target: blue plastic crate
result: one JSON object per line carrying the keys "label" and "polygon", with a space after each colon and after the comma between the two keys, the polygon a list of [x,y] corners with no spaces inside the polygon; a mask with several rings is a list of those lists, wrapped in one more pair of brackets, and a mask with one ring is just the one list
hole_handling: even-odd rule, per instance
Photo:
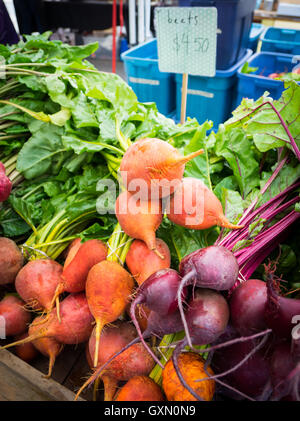
{"label": "blue plastic crate", "polygon": [[248,42],[248,48],[250,49],[254,52],[256,52],[260,36],[262,35],[265,30],[266,29],[264,25],[257,23],[252,23],[251,29]]}
{"label": "blue plastic crate", "polygon": [[241,72],[242,65],[238,70],[237,74],[238,78],[238,84],[237,88],[238,92],[237,97],[236,106],[239,105],[244,97],[250,98],[255,100],[262,96],[265,91],[268,91],[273,99],[278,99],[281,95],[284,89],[284,83],[281,81],[272,79],[267,76],[272,73],[291,72],[295,65],[292,61],[293,57],[292,55],[272,53],[268,52],[261,52],[253,55],[248,62],[250,67],[257,67],[257,70],[253,73],[247,74]]}
{"label": "blue plastic crate", "polygon": [[256,0],[179,0],[179,6],[202,7],[216,7],[218,11],[218,29],[222,30],[217,36],[217,61],[216,68],[219,70],[228,70],[240,60],[247,52],[249,38],[253,17],[253,13],[256,6]]}
{"label": "blue plastic crate", "polygon": [[277,52],[295,55],[300,54],[300,30],[270,27],[261,35],[261,39],[262,43],[261,47],[261,51]]}
{"label": "blue plastic crate", "polygon": [[176,90],[174,74],[162,72],[159,71],[158,62],[157,41],[154,39],[131,49],[121,54],[121,57],[124,62],[127,81],[136,94],[140,102],[155,102],[159,111],[163,114],[168,114],[174,110],[176,106],[175,91]]}
{"label": "blue plastic crate", "polygon": [[[215,77],[189,76],[188,81],[187,106],[186,113],[186,117],[195,117],[201,125],[206,119],[214,121],[214,128],[228,119],[233,108],[236,93],[235,88],[237,80],[237,70],[244,62],[248,61],[252,54],[252,50],[248,49],[243,58],[237,63],[229,69],[225,71],[217,70]],[[181,101],[182,75],[176,75],[176,119],[180,120]]]}

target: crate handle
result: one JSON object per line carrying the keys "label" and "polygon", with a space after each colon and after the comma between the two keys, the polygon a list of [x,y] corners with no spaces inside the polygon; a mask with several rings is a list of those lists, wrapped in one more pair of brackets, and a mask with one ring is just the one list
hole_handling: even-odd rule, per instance
{"label": "crate handle", "polygon": [[293,47],[287,43],[288,44],[283,45],[285,44],[281,44],[280,46],[275,46],[277,45],[274,46],[276,51],[279,50],[280,53],[283,49],[284,50],[288,52],[291,51]]}
{"label": "crate handle", "polygon": [[138,84],[149,85],[156,86],[160,85],[160,81],[158,80],[149,79],[133,77],[134,76],[129,76],[129,82]]}
{"label": "crate handle", "polygon": [[286,63],[291,64],[292,62],[291,58],[289,57],[283,57],[277,56],[277,61],[281,63]]}
{"label": "crate handle", "polygon": [[296,31],[291,29],[282,29],[282,33],[285,34],[289,35],[288,34],[292,35],[296,34]]}
{"label": "crate handle", "polygon": [[[264,90],[268,90],[268,88],[266,86],[266,81],[264,80],[257,80],[259,79],[255,80],[255,84],[256,86],[264,88]],[[271,83],[274,82],[270,77],[269,79]]]}
{"label": "crate handle", "polygon": [[148,67],[152,65],[153,64],[153,60],[152,62],[149,62],[145,60],[137,60],[139,61],[133,64],[140,67]]}

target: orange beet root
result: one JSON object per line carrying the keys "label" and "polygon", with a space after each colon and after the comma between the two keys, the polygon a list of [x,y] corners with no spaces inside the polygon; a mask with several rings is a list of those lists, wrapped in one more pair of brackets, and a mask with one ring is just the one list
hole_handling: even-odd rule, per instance
{"label": "orange beet root", "polygon": [[[135,313],[137,321],[139,325],[142,332],[143,332],[147,329],[148,323],[148,315],[149,317],[151,311],[148,308],[145,304],[141,304],[137,305]],[[131,303],[129,303],[126,308],[126,312],[130,318],[130,313]]]}
{"label": "orange beet root", "polygon": [[106,259],[108,250],[106,244],[99,240],[93,239],[79,245],[77,242],[70,250],[70,256],[67,257],[62,276],[64,280],[64,290],[67,292],[74,293],[84,291],[87,277],[90,269],[96,264]]}
{"label": "orange beet root", "polygon": [[31,314],[24,309],[25,303],[21,300],[19,298],[12,295],[6,295],[0,302],[0,316],[4,317],[5,321],[5,332],[6,336],[20,335],[26,331],[30,322],[31,318]]}
{"label": "orange beet root", "polygon": [[169,268],[171,263],[170,251],[166,243],[162,239],[156,239],[156,245],[157,251],[165,258],[161,259],[156,253],[149,249],[145,243],[141,240],[137,240],[133,241],[127,254],[126,259],[126,264],[131,273],[134,277],[139,285],[140,285],[151,275],[157,271],[162,269]]}
{"label": "orange beet root", "polygon": [[163,216],[160,201],[143,201],[139,200],[133,195],[126,191],[124,191],[117,198],[115,207],[116,215],[121,227],[128,236],[144,241],[149,249],[154,251],[159,257],[163,258],[158,251],[157,248],[155,233],[162,221]]}
{"label": "orange beet root", "polygon": [[209,228],[216,225],[226,228],[233,229],[241,229],[243,226],[231,224],[224,215],[222,205],[220,201],[210,189],[206,187],[204,183],[200,179],[196,179],[191,177],[187,177],[182,180],[182,182],[170,200],[170,204],[169,209],[166,210],[168,218],[174,223],[190,229],[200,230]]}
{"label": "orange beet root", "polygon": [[[20,345],[16,346],[16,347],[15,351],[17,356],[24,361],[29,363],[33,360],[38,356],[38,352],[36,348],[34,347],[32,343],[27,343]],[[15,336],[13,340],[18,341],[24,339],[28,337],[28,332],[27,332],[20,335]]]}
{"label": "orange beet root", "polygon": [[156,138],[145,138],[139,140],[132,144],[126,152],[123,157],[120,168],[123,182],[127,190],[133,193],[137,191],[136,184],[136,180],[140,179],[144,181],[146,187],[143,191],[143,200],[150,200],[150,193],[152,198],[160,198],[168,196],[173,193],[183,176],[186,162],[203,153],[202,149],[187,156],[183,156],[171,145],[167,142]]}
{"label": "orange beet root", "polygon": [[64,266],[64,270],[68,265],[71,261],[72,261],[82,244],[80,238],[75,238],[77,239],[73,240],[66,251],[66,256]]}
{"label": "orange beet root", "polygon": [[43,310],[50,311],[52,306],[52,299],[57,287],[62,279],[61,277],[63,269],[61,265],[55,261],[50,259],[40,259],[38,260],[30,261],[20,270],[16,278],[15,284],[16,290],[22,299],[31,307],[35,310]]}
{"label": "orange beet root", "polygon": [[108,250],[106,244],[100,240],[95,239],[89,240],[84,243],[80,243],[80,239],[76,239],[72,243],[68,254],[65,263],[62,274],[62,282],[58,285],[54,295],[52,298],[51,309],[53,308],[56,303],[58,318],[60,318],[59,313],[59,302],[58,297],[62,292],[76,293],[84,291],[87,277],[90,269],[96,264],[106,259]]}
{"label": "orange beet root", "polygon": [[[52,374],[53,367],[55,363],[56,358],[61,352],[64,346],[51,337],[38,338],[40,339],[33,340],[32,345],[35,349],[39,351],[43,356],[49,357],[49,363],[48,374],[44,377],[50,378]],[[35,335],[35,333],[39,332],[41,328],[41,323],[45,317],[37,317],[31,325],[29,329],[29,335]]]}
{"label": "orange beet root", "polygon": [[96,321],[96,347],[94,357],[94,366],[98,366],[98,359],[99,341],[102,328],[108,323],[115,322],[125,310],[133,290],[134,284],[132,277],[119,263],[105,260],[93,266],[88,275],[86,286],[86,294],[90,310]]}
{"label": "orange beet root", "polygon": [[[115,358],[101,371],[101,367],[113,356],[136,338],[136,331],[132,323],[118,320],[112,325],[102,330],[98,348],[98,364],[97,369],[83,386],[78,393],[78,396],[84,388],[93,381],[101,378],[104,384],[105,400],[110,402],[115,394],[119,381],[126,381],[136,375],[148,375],[154,366],[155,362],[141,343],[135,343]],[[96,329],[94,329],[89,341],[87,360],[91,363],[91,356],[94,356],[96,347]]]}
{"label": "orange beet root", "polygon": [[15,342],[9,344],[0,348],[1,349],[5,349],[14,346],[42,339],[43,338],[51,338],[61,344],[76,344],[85,342],[88,340],[93,329],[93,317],[89,309],[85,293],[69,294],[61,303],[61,320],[59,321],[57,316],[56,309],[54,309],[43,319],[34,320],[29,329],[31,334],[25,339]]}
{"label": "orange beet root", "polygon": [[146,376],[135,376],[130,379],[120,390],[117,394],[115,401],[164,401],[164,397],[162,392],[159,386],[150,378]]}
{"label": "orange beet root", "polygon": [[23,256],[20,250],[15,243],[15,242],[10,239],[4,237],[0,237],[0,285],[8,284],[14,282],[17,275],[19,271],[23,265]]}
{"label": "orange beet root", "polygon": [[[190,387],[194,389],[197,394],[203,399],[207,401],[211,401],[215,391],[215,380],[205,380],[201,382],[197,382],[197,380],[208,377],[204,370],[205,360],[197,354],[192,352],[188,352],[186,353],[181,353],[178,360],[180,370],[185,380]],[[196,399],[181,383],[176,373],[172,360],[171,358],[167,363],[163,371],[162,380],[162,386],[168,401],[196,401]],[[214,375],[210,367],[207,368],[208,373]]]}

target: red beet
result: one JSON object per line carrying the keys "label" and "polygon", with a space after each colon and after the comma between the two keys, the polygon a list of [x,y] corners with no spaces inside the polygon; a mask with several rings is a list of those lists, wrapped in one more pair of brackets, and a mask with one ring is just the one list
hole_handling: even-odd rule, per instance
{"label": "red beet", "polygon": [[14,282],[17,275],[23,265],[23,256],[20,250],[14,241],[10,239],[4,237],[0,237],[0,285],[10,284]]}
{"label": "red beet", "polygon": [[[84,293],[69,294],[61,303],[61,321],[58,320],[56,309],[52,310],[48,317],[46,317],[46,321],[39,324],[40,328],[26,339],[6,345],[2,349],[28,342],[34,341],[41,338],[53,338],[58,342],[62,344],[76,344],[86,342],[89,338],[93,328],[92,322],[94,321],[93,317],[91,313]],[[36,324],[34,321],[31,326]]]}
{"label": "red beet", "polygon": [[247,336],[266,329],[267,327],[264,318],[265,308],[267,300],[267,290],[266,283],[260,280],[254,279],[250,279],[241,283],[238,287],[234,289],[230,299],[230,309],[231,323],[242,336]]}
{"label": "red beet", "polygon": [[291,332],[295,326],[293,323],[294,318],[300,314],[300,299],[291,298],[287,298],[280,295],[279,284],[272,273],[269,273],[267,277],[267,301],[265,311],[265,321],[268,327],[271,328],[276,335],[281,338],[285,338],[289,339],[291,336]]}
{"label": "red beet", "polygon": [[230,290],[238,278],[239,268],[238,262],[232,252],[222,246],[210,246],[198,250],[184,257],[181,262],[179,268],[179,272],[182,277],[192,274],[187,283],[196,285],[195,286],[217,290]]}
{"label": "red beet", "polygon": [[[239,367],[224,377],[222,377],[222,381],[254,399],[258,399],[268,387],[270,376],[270,368],[269,359],[264,349],[259,349]],[[219,350],[215,351],[212,361],[212,367],[215,373],[219,374],[231,369],[237,365],[253,351],[258,344],[258,342],[254,340],[249,340],[245,342],[239,342]],[[236,394],[235,399],[239,398]]]}
{"label": "red beet", "polygon": [[[135,300],[132,302],[131,309],[131,317],[135,322],[135,312],[137,304],[145,304],[150,310],[154,311],[162,316],[168,315],[178,309],[178,304],[177,293],[181,278],[179,274],[174,269],[162,269],[153,274],[138,288]],[[181,296],[183,300],[186,294],[186,293],[186,289]]]}
{"label": "red beet", "polygon": [[6,336],[12,336],[19,335],[25,332],[27,329],[31,319],[31,315],[24,307],[25,303],[18,298],[12,295],[7,295],[9,296],[4,297],[0,303],[0,316],[4,317],[5,323],[5,332]]}
{"label": "red beet", "polygon": [[4,165],[0,162],[0,202],[3,202],[7,200],[11,192],[12,188],[12,184],[10,180],[5,174],[5,169]]}

